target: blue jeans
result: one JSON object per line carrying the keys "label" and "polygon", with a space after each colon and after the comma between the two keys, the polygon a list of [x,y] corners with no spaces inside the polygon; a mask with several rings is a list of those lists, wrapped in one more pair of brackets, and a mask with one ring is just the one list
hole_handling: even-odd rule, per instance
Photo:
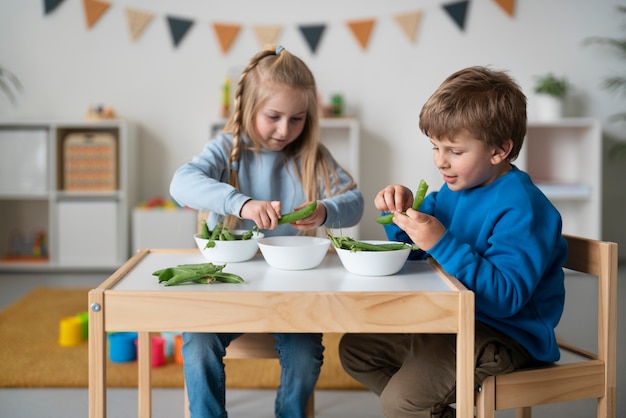
{"label": "blue jeans", "polygon": [[[184,360],[184,373],[187,390],[191,418],[226,418],[228,415],[225,408],[226,379],[223,360],[228,344],[242,334],[189,333],[182,333],[183,341],[182,352]],[[322,334],[278,333],[272,335],[276,340],[275,348],[278,354],[281,367],[280,383],[275,400],[275,417],[280,418],[304,418],[306,404],[317,382],[323,360]]]}

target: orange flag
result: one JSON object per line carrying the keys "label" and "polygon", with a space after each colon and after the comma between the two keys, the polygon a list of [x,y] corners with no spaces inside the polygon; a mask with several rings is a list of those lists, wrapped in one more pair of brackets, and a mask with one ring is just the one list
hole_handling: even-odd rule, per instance
{"label": "orange flag", "polygon": [[110,7],[110,3],[105,2],[97,0],[83,0],[85,14],[87,27],[88,29],[92,28],[95,24]]}
{"label": "orange flag", "polygon": [[360,20],[348,21],[347,24],[350,29],[363,50],[367,49],[368,44],[371,33],[375,23],[375,19],[367,19],[365,20]]}
{"label": "orange flag", "polygon": [[514,17],[515,0],[494,0],[510,17]]}
{"label": "orange flag", "polygon": [[132,41],[135,41],[143,32],[146,27],[152,20],[155,14],[128,8],[126,8],[125,11],[127,22],[129,29]]}
{"label": "orange flag", "polygon": [[213,23],[213,27],[217,37],[222,53],[224,54],[228,53],[229,49],[236,38],[242,26],[235,24]]}
{"label": "orange flag", "polygon": [[254,26],[254,30],[257,40],[262,48],[268,45],[276,44],[279,35],[283,28],[279,26],[266,26],[258,25]]}
{"label": "orange flag", "polygon": [[411,43],[414,43],[416,39],[417,28],[422,14],[419,10],[415,12],[411,12],[395,15],[394,17],[396,21],[403,31]]}

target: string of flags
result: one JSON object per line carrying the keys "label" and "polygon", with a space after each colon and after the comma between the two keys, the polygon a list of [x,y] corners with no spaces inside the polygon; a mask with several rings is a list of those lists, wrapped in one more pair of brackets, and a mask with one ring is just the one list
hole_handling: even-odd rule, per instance
{"label": "string of flags", "polygon": [[[222,54],[226,55],[236,40],[244,25],[233,22],[211,22],[210,26],[213,30]],[[125,15],[131,41],[136,41],[155,18],[155,13],[148,11],[125,7]],[[410,43],[416,43],[420,23],[423,15],[423,10],[417,10],[400,13],[393,16],[395,22]],[[346,20],[345,24],[362,50],[367,50],[377,19],[372,18]],[[460,31],[464,31],[471,0],[450,0],[441,4],[441,8],[449,17]],[[192,19],[167,14],[165,18],[169,29],[172,42],[175,48],[179,46],[196,22]],[[106,14],[112,4],[102,0],[82,0],[85,17],[85,22],[88,30],[92,29]],[[297,27],[306,42],[312,53],[316,53],[327,24],[301,24]],[[279,43],[278,39],[283,29],[283,25],[252,25],[252,29],[260,46]],[[514,16],[515,0],[491,0],[497,5],[510,17]],[[49,15],[56,10],[65,0],[44,0],[44,14]]]}

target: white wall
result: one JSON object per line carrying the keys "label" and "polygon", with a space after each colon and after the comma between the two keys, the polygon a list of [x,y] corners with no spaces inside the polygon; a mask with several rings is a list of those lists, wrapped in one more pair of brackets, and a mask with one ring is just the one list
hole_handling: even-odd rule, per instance
{"label": "white wall", "polygon": [[[608,132],[621,133],[606,121],[609,116],[624,109],[624,102],[599,87],[604,76],[623,71],[624,65],[608,49],[581,46],[582,40],[593,35],[621,37],[621,17],[616,11],[617,0],[518,0],[513,19],[504,13],[493,0],[471,0],[465,31],[460,31],[442,9],[445,0],[341,1],[236,0],[222,1],[174,0],[112,0],[112,6],[91,30],[86,29],[82,0],[66,0],[51,15],[43,16],[43,1],[4,0],[0,2],[0,64],[16,73],[25,87],[15,108],[0,95],[0,119],[44,118],[81,119],[89,105],[103,103],[115,107],[119,115],[141,124],[140,200],[167,195],[169,181],[174,170],[199,150],[208,137],[208,124],[219,116],[220,84],[225,75],[236,74],[259,48],[251,25],[276,24],[284,26],[279,42],[306,61],[314,72],[323,98],[335,92],[343,93],[348,109],[359,117],[362,124],[361,187],[368,202],[362,229],[362,238],[382,237],[382,229],[371,220],[376,214],[372,202],[377,191],[392,181],[414,186],[423,177],[435,188],[442,182],[431,160],[430,145],[417,128],[419,108],[443,79],[452,72],[469,65],[486,65],[509,70],[529,95],[531,117],[533,77],[550,71],[565,76],[575,87],[567,112],[574,116],[599,117]],[[242,23],[243,29],[228,55],[222,56],[210,25],[214,21]],[[135,43],[131,42],[124,14],[125,6],[155,13],[155,19]],[[346,27],[345,21],[371,17],[378,18],[367,52],[361,50]],[[393,19],[394,14],[420,10],[424,13],[415,45],[408,42]],[[195,24],[177,49],[173,47],[165,20],[166,15],[195,19]],[[311,54],[296,26],[300,24],[321,23],[328,25],[316,54]],[[626,225],[611,225],[604,237],[615,240],[625,235]],[[612,188],[610,202],[623,201],[623,186]],[[608,208],[619,220],[624,220],[620,210]],[[623,179],[623,166],[611,170]]]}

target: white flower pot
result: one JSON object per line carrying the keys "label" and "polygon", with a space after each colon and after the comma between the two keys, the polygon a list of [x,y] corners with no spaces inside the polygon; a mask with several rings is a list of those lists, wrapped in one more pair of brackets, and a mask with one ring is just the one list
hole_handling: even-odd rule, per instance
{"label": "white flower pot", "polygon": [[537,120],[544,121],[552,121],[560,119],[563,115],[563,102],[562,98],[560,98],[544,94],[538,94],[535,99],[536,115]]}

